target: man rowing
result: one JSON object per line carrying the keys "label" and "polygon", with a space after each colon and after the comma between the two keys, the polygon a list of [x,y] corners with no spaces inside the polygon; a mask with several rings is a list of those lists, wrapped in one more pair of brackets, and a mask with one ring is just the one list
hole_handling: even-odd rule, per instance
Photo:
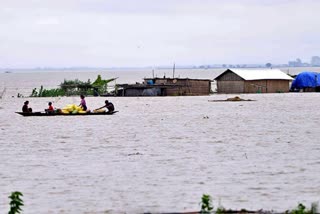
{"label": "man rowing", "polygon": [[112,113],[115,109],[113,104],[107,100],[105,100],[105,105],[99,108],[94,110],[95,111],[97,111],[104,108],[107,108],[109,110],[106,112],[111,113]]}

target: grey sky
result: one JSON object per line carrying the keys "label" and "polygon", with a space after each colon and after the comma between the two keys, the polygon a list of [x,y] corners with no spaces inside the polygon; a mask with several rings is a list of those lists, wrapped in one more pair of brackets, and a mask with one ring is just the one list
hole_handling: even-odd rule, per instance
{"label": "grey sky", "polygon": [[320,18],[320,1],[300,0],[293,1],[277,0],[264,1],[260,0],[228,0],[222,1],[208,0],[53,0],[0,0],[0,67],[71,66],[149,66],[179,64],[189,64],[250,63],[285,63],[290,59],[300,57],[305,61],[309,61],[311,56],[320,54],[320,31],[318,27]]}

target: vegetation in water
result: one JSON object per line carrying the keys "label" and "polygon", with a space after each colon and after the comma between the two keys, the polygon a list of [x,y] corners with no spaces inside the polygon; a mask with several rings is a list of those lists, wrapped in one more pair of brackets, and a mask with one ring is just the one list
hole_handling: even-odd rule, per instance
{"label": "vegetation in water", "polygon": [[[270,214],[276,212],[270,211],[265,211],[261,210],[255,211],[245,210],[247,209],[236,210],[226,209],[220,205],[218,207],[215,211],[213,209],[212,200],[210,195],[203,194],[202,198],[201,199],[201,209],[200,213],[208,213],[225,214],[244,213],[258,213],[262,214],[265,213]],[[299,202],[298,207],[292,210],[288,210],[284,212],[280,212],[280,213],[289,214],[315,214],[319,213],[318,207],[318,203],[312,203],[310,209],[307,209],[306,206]]]}
{"label": "vegetation in water", "polygon": [[217,214],[221,214],[226,212],[225,208],[224,208],[221,206],[217,208],[216,213]]}
{"label": "vegetation in water", "polygon": [[201,199],[201,213],[210,213],[213,209],[211,197],[210,195],[203,194],[202,198]]}
{"label": "vegetation in water", "polygon": [[118,78],[114,78],[105,80],[101,78],[101,75],[98,75],[97,79],[92,83],[92,87],[95,89],[98,94],[101,94],[107,92],[107,88],[108,84],[109,83],[116,80]]}
{"label": "vegetation in water", "polygon": [[11,199],[10,204],[10,212],[9,210],[8,214],[20,214],[21,210],[22,211],[21,207],[24,206],[23,201],[20,197],[24,196],[23,195],[21,192],[15,191],[17,192],[12,192],[10,196],[8,197]]}
{"label": "vegetation in water", "polygon": [[313,203],[311,204],[311,208],[309,209],[305,208],[307,207],[301,203],[299,203],[299,204],[296,209],[295,209],[291,211],[286,211],[286,214],[316,214],[318,210],[318,208],[317,203]]}
{"label": "vegetation in water", "polygon": [[42,85],[39,90],[38,92],[36,88],[34,88],[30,96],[33,97],[50,97],[65,96],[66,94],[64,90],[60,88],[54,89],[44,89]]}
{"label": "vegetation in water", "polygon": [[115,80],[117,78],[115,78],[104,80],[103,80],[99,74],[97,78],[92,84],[89,78],[88,81],[82,81],[77,79],[73,80],[67,80],[65,79],[59,86],[59,88],[51,89],[44,89],[42,85],[38,91],[37,88],[34,88],[30,96],[31,97],[51,97],[64,96],[81,95],[79,94],[88,95],[92,95],[97,96],[99,95],[107,92],[107,88],[108,84],[109,83]]}
{"label": "vegetation in water", "polygon": [[[201,200],[201,209],[200,213],[204,214],[205,213],[207,214],[211,213],[222,214],[227,213],[231,214],[238,213],[259,213],[261,214],[266,213],[270,214],[275,212],[269,211],[265,211],[261,210],[255,211],[249,211],[245,209],[237,210],[227,210],[221,206],[218,207],[216,211],[213,210],[212,199],[210,195],[204,194],[203,193]],[[7,214],[20,214],[22,210],[21,206],[24,206],[23,200],[20,198],[24,195],[20,192],[16,191],[17,192],[12,192],[10,196],[7,198],[11,198],[10,205],[10,210]],[[284,214],[317,214],[318,212],[318,204],[316,203],[312,203],[310,209],[307,209],[306,206],[299,202],[298,207],[294,209],[290,211],[290,210],[285,211]]]}

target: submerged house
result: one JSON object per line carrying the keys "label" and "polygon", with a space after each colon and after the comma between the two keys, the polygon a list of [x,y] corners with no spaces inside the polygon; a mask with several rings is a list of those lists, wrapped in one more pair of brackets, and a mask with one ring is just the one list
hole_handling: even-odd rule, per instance
{"label": "submerged house", "polygon": [[290,82],[294,79],[278,69],[245,70],[243,69],[228,69],[215,78],[217,85],[217,92],[220,93],[268,93],[289,92],[289,88]]}
{"label": "submerged house", "polygon": [[178,78],[167,78],[145,78],[143,83],[130,84],[119,84],[116,86],[117,90],[116,95],[119,96],[194,96],[209,95],[211,92],[211,80],[205,79],[200,79]]}
{"label": "submerged house", "polygon": [[302,72],[297,75],[292,83],[290,91],[294,91],[313,92],[320,92],[320,73],[312,72],[304,71],[306,72]]}

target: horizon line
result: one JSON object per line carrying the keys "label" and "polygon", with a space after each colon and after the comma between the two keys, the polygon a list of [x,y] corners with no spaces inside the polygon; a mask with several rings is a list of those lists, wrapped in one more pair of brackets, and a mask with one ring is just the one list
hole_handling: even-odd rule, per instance
{"label": "horizon line", "polygon": [[[0,70],[52,70],[57,69],[62,70],[83,69],[138,69],[142,68],[161,69],[166,69],[173,68],[174,66],[174,65],[159,65],[157,66],[56,66],[58,67],[50,66],[46,66],[24,67],[6,67],[0,68]],[[259,67],[259,68],[263,67],[268,68],[265,64],[234,64],[224,63],[222,64],[214,64],[192,65],[175,65],[175,67],[177,69],[189,68],[190,69],[198,69],[219,68],[252,68]],[[291,68],[298,67],[320,67],[320,66],[315,66],[310,64],[305,66],[290,66],[287,64],[272,64],[271,66],[272,68],[277,67],[293,67]]]}

